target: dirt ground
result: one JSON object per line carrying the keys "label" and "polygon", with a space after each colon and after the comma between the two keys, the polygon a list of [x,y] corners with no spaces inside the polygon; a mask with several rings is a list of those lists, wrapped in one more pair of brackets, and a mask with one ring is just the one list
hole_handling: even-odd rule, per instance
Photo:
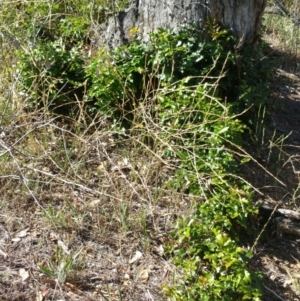
{"label": "dirt ground", "polygon": [[[271,110],[271,121],[259,139],[264,142],[264,148],[257,148],[256,152],[261,164],[269,170],[281,183],[261,168],[254,164],[250,164],[246,173],[249,181],[262,193],[257,195],[257,201],[261,204],[268,204],[272,208],[284,208],[300,213],[300,208],[300,107],[300,60],[281,51],[275,45],[274,53],[278,62],[278,67],[270,85],[269,101]],[[259,221],[261,230],[266,224],[266,229],[255,248],[255,254],[250,266],[255,270],[263,273],[264,301],[273,301],[278,300],[293,301],[300,300],[300,239],[299,235],[288,233],[281,233],[274,218],[268,220],[269,216]],[[300,226],[299,221],[295,221],[296,227]],[[253,150],[253,145],[249,148]]]}
{"label": "dirt ground", "polygon": [[[50,138],[51,144],[45,156],[30,153],[29,149],[23,155],[23,165],[13,162],[6,169],[7,176],[0,177],[0,203],[0,300],[14,301],[68,300],[162,300],[161,285],[172,282],[173,266],[165,256],[163,246],[169,232],[173,229],[176,215],[180,214],[180,206],[174,206],[174,200],[168,200],[155,204],[142,197],[141,187],[130,187],[131,183],[129,177],[130,165],[122,166],[124,157],[112,145],[109,156],[104,156],[110,147],[104,141],[106,137],[99,135],[94,135],[84,142],[86,149],[79,154],[75,152],[68,165],[89,158],[77,175],[82,179],[74,179],[68,171],[66,178],[50,154],[57,153],[55,137]],[[16,124],[9,128],[5,128],[6,134],[3,140],[9,146],[20,139]],[[68,139],[66,131],[61,137],[58,130],[56,139]],[[28,182],[28,170],[34,170],[34,177]],[[29,164],[33,156],[35,160],[33,166]],[[153,172],[156,162],[147,162],[153,164]],[[132,163],[133,158],[125,159]],[[127,197],[131,204],[125,203]],[[36,187],[29,186],[34,182]],[[48,179],[53,175],[52,181]]]}

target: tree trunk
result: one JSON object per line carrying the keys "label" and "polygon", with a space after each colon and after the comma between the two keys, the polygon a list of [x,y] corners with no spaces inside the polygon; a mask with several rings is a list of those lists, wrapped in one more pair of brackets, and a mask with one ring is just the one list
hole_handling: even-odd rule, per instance
{"label": "tree trunk", "polygon": [[193,23],[200,29],[204,28],[207,17],[211,17],[225,27],[230,29],[239,39],[239,45],[254,43],[259,33],[261,18],[266,4],[266,0],[172,0],[132,0],[128,8],[109,20],[107,24],[101,26],[103,30],[96,30],[97,34],[96,37],[97,45],[108,45],[113,48],[129,43],[132,39],[133,34],[139,37],[144,42],[149,41],[149,33],[154,32],[159,28],[170,29],[177,33],[183,26]]}

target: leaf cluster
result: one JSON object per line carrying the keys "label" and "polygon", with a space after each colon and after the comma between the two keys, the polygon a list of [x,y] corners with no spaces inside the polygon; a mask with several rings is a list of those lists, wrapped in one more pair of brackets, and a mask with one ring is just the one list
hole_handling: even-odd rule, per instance
{"label": "leaf cluster", "polygon": [[21,89],[27,98],[26,108],[30,110],[43,107],[56,112],[65,113],[69,114],[72,107],[72,103],[77,99],[83,97],[85,81],[84,59],[80,51],[80,46],[74,47],[70,50],[66,51],[65,46],[62,40],[58,40],[53,42],[48,42],[38,45],[33,49],[25,52],[22,49],[19,53],[18,67],[22,75],[22,85]]}
{"label": "leaf cluster", "polygon": [[162,86],[171,85],[183,79],[189,78],[188,86],[196,86],[203,83],[215,85],[214,96],[219,97],[223,103],[228,102],[232,104],[231,109],[233,113],[238,114],[248,109],[248,114],[243,117],[245,122],[249,125],[253,125],[256,121],[256,112],[258,107],[265,104],[267,82],[272,69],[268,62],[261,60],[258,53],[255,57],[251,48],[247,47],[240,53],[235,50],[236,40],[228,30],[222,29],[211,20],[207,25],[210,36],[204,40],[199,40],[199,32],[192,26],[182,29],[178,35],[169,31],[161,30],[151,35],[151,43],[144,44],[137,39],[130,44],[114,50],[108,54],[102,49],[90,62],[87,68],[87,76],[90,81],[89,95],[95,109],[104,115],[112,111],[116,120],[126,116],[127,120],[133,118],[132,113],[139,103],[145,101],[145,98]]}
{"label": "leaf cluster", "polygon": [[[212,96],[212,87],[208,85],[199,85],[195,88],[186,86],[186,80],[180,80],[175,90],[160,96],[161,111],[159,109],[160,123],[169,136],[169,147],[166,151],[165,156],[179,163],[174,177],[164,184],[170,189],[176,190],[181,193],[202,197],[202,201],[196,206],[196,210],[193,215],[178,222],[177,230],[172,234],[175,242],[169,246],[169,251],[178,267],[182,271],[183,275],[174,287],[165,287],[166,294],[172,300],[260,300],[260,291],[257,287],[257,275],[248,269],[247,263],[251,257],[251,252],[240,243],[239,239],[241,230],[245,231],[249,216],[257,213],[251,202],[252,196],[251,189],[238,175],[238,169],[239,163],[229,147],[233,144],[240,145],[245,127],[230,111],[230,105],[224,106],[217,97]],[[165,136],[162,140],[167,141]]]}

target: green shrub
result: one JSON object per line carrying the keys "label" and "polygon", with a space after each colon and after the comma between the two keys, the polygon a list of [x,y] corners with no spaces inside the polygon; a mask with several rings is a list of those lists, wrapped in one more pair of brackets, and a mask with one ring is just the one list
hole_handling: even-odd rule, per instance
{"label": "green shrub", "polygon": [[[110,52],[104,49],[100,49],[97,55],[88,60],[83,55],[81,49],[82,42],[86,33],[86,24],[76,17],[67,15],[66,11],[71,10],[73,6],[53,6],[53,10],[61,11],[58,24],[52,26],[48,24],[46,29],[51,31],[46,34],[40,34],[44,29],[39,25],[28,26],[32,36],[40,36],[34,47],[20,50],[19,65],[23,81],[23,88],[27,95],[32,88],[32,84],[36,82],[41,83],[43,97],[33,99],[29,98],[29,102],[40,102],[40,106],[47,106],[51,103],[56,105],[55,99],[59,99],[59,105],[71,89],[78,91],[78,86],[88,85],[86,90],[89,101],[90,110],[101,114],[108,115],[114,120],[123,120],[123,124],[128,127],[134,118],[134,111],[145,98],[153,97],[153,92],[161,86],[170,85],[182,79],[189,77],[189,85],[194,86],[204,82],[208,84],[214,83],[218,77],[218,83],[214,90],[214,96],[232,104],[231,109],[234,113],[239,114],[250,107],[252,108],[244,118],[248,124],[254,125],[256,108],[264,102],[266,86],[261,73],[269,69],[261,66],[261,62],[256,63],[246,48],[242,53],[237,54],[235,48],[235,40],[227,30],[221,30],[211,19],[207,24],[211,38],[199,41],[199,33],[192,26],[182,30],[178,35],[161,29],[156,33],[152,34],[150,43],[144,44],[137,40],[133,41],[129,46],[124,46]],[[50,67],[44,72],[43,66],[50,63]],[[68,85],[67,92],[61,89],[63,85]],[[44,16],[46,12],[39,8]]]}
{"label": "green shrub", "polygon": [[170,85],[184,78],[189,78],[189,85],[194,86],[204,82],[208,84],[215,83],[218,77],[218,83],[214,90],[214,96],[220,97],[223,102],[230,102],[232,112],[239,114],[246,110],[250,110],[243,120],[250,124],[254,125],[256,118],[255,114],[258,106],[265,104],[266,86],[267,75],[261,73],[268,72],[270,68],[263,68],[260,63],[255,64],[256,60],[247,48],[237,55],[235,48],[235,39],[225,30],[221,30],[211,20],[209,24],[211,38],[204,41],[199,41],[197,31],[192,27],[182,30],[178,35],[162,29],[151,35],[151,43],[143,44],[138,40],[127,46],[120,47],[108,54],[103,50],[93,59],[87,68],[87,74],[90,79],[89,97],[94,100],[95,105],[93,109],[102,114],[110,114],[113,119],[117,120],[124,118],[130,123],[134,117],[133,112],[137,106],[162,86]]}
{"label": "green shrub", "polygon": [[[15,12],[18,16],[18,20],[14,21],[9,28],[22,45],[17,52],[18,58],[18,67],[21,77],[21,91],[26,97],[27,101],[26,108],[31,109],[47,107],[51,111],[65,115],[71,115],[74,110],[74,102],[85,100],[86,80],[85,68],[86,60],[84,49],[88,48],[90,43],[90,32],[92,24],[106,21],[114,12],[123,9],[128,1],[124,0],[116,1],[98,0],[91,2],[86,0],[82,1],[72,1],[68,0],[58,1],[50,0],[46,1],[32,1],[16,4]],[[3,10],[13,11],[4,7]]]}
{"label": "green shrub", "polygon": [[62,40],[53,42],[50,41],[40,44],[31,51],[25,52],[22,49],[19,54],[19,58],[18,67],[22,76],[22,85],[21,90],[27,97],[27,101],[26,108],[29,109],[47,107],[52,110],[68,115],[73,107],[77,99],[81,100],[84,95],[85,76],[84,63],[84,58],[81,51],[80,46],[74,47],[70,50],[66,50],[64,44]]}
{"label": "green shrub", "polygon": [[[91,62],[87,69],[87,73],[91,80],[91,87],[89,91],[89,96],[95,99],[95,109],[101,113],[106,114],[113,111],[114,118],[118,118],[122,116],[128,116],[139,103],[145,99],[145,95],[151,94],[160,86],[169,85],[183,78],[190,77],[189,84],[194,85],[202,81],[206,75],[207,79],[206,82],[213,82],[220,72],[224,64],[232,65],[234,61],[234,56],[225,51],[220,43],[215,42],[213,45],[209,43],[199,43],[197,39],[196,32],[192,29],[182,30],[182,32],[178,35],[160,29],[157,33],[151,35],[151,42],[145,45],[137,41],[128,46],[121,47],[113,51],[109,56],[100,51],[99,55]],[[222,83],[228,79],[224,77],[220,81],[224,86],[226,85]]]}
{"label": "green shrub", "polygon": [[256,286],[258,277],[248,269],[247,265],[252,253],[239,243],[240,229],[246,229],[249,215],[255,214],[256,210],[251,201],[251,190],[238,176],[238,167],[239,163],[230,150],[232,144],[240,145],[245,127],[231,112],[230,105],[223,105],[218,98],[212,96],[213,86],[207,85],[199,85],[195,87],[188,87],[188,80],[181,80],[175,84],[160,91],[158,108],[160,124],[166,134],[159,139],[168,145],[165,156],[174,160],[178,164],[174,177],[165,184],[169,189],[183,191],[192,195],[202,197],[203,201],[197,205],[195,214],[178,222],[177,230],[173,233],[175,241],[169,251],[182,274],[180,278],[175,280],[175,287],[165,287],[166,294],[172,300],[184,300],[188,301],[199,300],[260,300],[260,290]]}
{"label": "green shrub", "polygon": [[[86,0],[48,0],[44,1],[23,1],[15,6],[15,14],[19,15],[19,20],[12,25],[12,31],[17,37],[25,42],[30,42],[38,45],[42,41],[55,41],[62,38],[65,44],[69,43],[73,45],[88,39],[91,24],[96,24],[105,22],[111,16],[124,8],[128,4],[129,0],[119,0],[115,1],[105,0],[96,0],[92,1]],[[20,23],[22,25],[23,37],[19,36],[20,32]],[[11,4],[8,10],[13,12]]]}

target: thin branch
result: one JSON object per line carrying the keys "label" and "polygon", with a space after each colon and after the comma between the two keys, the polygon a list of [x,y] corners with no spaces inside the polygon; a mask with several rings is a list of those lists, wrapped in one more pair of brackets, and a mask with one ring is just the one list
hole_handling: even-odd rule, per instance
{"label": "thin branch", "polygon": [[263,228],[256,239],[251,249],[251,250],[255,250],[254,249],[256,246],[262,234],[265,230],[267,226],[271,220],[276,211],[277,207],[278,209],[279,204],[279,202],[274,208],[268,220],[265,224]]}
{"label": "thin branch", "polygon": [[264,288],[270,292],[280,300],[283,301],[287,301],[281,297],[274,291],[269,288],[265,285],[263,283]]}

